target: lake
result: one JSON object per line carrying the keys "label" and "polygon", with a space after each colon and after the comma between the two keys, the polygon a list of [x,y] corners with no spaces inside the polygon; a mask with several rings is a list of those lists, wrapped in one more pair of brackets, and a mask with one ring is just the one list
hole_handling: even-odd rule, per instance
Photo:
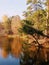
{"label": "lake", "polygon": [[4,57],[0,56],[0,65],[20,65],[19,60],[19,58],[15,58],[10,55],[6,58],[2,58]]}
{"label": "lake", "polygon": [[[16,42],[16,38],[14,39],[10,39],[5,37],[1,37],[0,40],[0,65],[20,65],[20,58],[19,60],[20,51],[19,42],[17,42],[18,40],[18,38]],[[20,41],[20,40],[19,39],[19,41]]]}
{"label": "lake", "polygon": [[[28,53],[23,55],[21,52],[22,52],[22,38],[19,37],[11,38],[10,37],[0,37],[0,65],[20,65],[20,58],[21,58],[21,62],[24,63],[24,61],[22,60],[21,54],[22,54],[22,56],[24,56],[25,61],[26,65],[28,65],[29,63],[32,63],[32,65],[35,65],[32,63],[34,59],[36,59],[34,56],[36,55],[37,59],[36,61],[38,60],[40,60],[40,62],[44,62],[45,63],[46,62],[46,65],[47,65],[47,62],[48,62],[48,65],[49,65],[49,48],[41,47],[40,49],[35,47],[35,45],[32,45],[30,48],[28,48],[28,50],[26,49],[27,51],[25,53]],[[45,46],[48,46],[47,44]],[[38,55],[37,55],[37,52],[38,52]],[[32,62],[30,62],[32,60]],[[32,58],[32,59],[29,58]],[[30,51],[28,52],[28,51]],[[39,58],[39,57],[41,57]],[[38,51],[37,51],[38,50]],[[37,52],[36,52],[37,51]],[[33,60],[32,60],[33,59]],[[35,62],[35,61],[34,61]],[[44,64],[43,65],[44,65]]]}

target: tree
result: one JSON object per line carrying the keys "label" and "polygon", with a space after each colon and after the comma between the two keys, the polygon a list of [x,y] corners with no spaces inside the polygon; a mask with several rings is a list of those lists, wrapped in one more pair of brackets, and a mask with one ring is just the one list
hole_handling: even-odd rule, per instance
{"label": "tree", "polygon": [[15,16],[13,16],[12,19],[11,23],[11,27],[13,34],[18,35],[19,34],[18,29],[21,27],[20,22],[21,21],[19,16],[17,15]]}
{"label": "tree", "polygon": [[4,25],[3,23],[5,30],[6,35],[7,34],[11,34],[12,33],[11,28],[11,19],[5,15],[3,17],[3,21]]}
{"label": "tree", "polygon": [[46,25],[47,17],[47,13],[45,8],[47,7],[44,8],[43,5],[45,6],[45,1],[39,0],[27,0],[27,4],[28,6],[27,11],[24,11],[24,13],[25,19],[31,21],[34,25],[35,28],[40,30],[45,31],[47,26]]}
{"label": "tree", "polygon": [[33,14],[26,17],[26,20],[28,20],[32,22],[34,24],[33,27],[39,30],[45,31],[46,27],[46,23],[45,25],[47,18],[46,19],[47,15],[45,10],[37,10],[37,11],[33,13]]}
{"label": "tree", "polygon": [[[33,64],[36,65],[39,62],[40,63],[41,61],[40,61],[41,59],[39,60],[40,49],[42,49],[44,47],[42,46],[43,45],[38,42],[38,38],[36,37],[36,33],[37,35],[40,36],[40,35],[44,37],[46,37],[49,38],[49,36],[45,35],[44,33],[42,33],[43,32],[37,29],[36,29],[32,27],[32,24],[29,23],[29,21],[26,20],[23,21],[23,23],[22,23],[22,28],[21,29],[22,32],[21,33],[23,32],[27,37],[28,35],[32,36],[32,38],[34,38],[35,40],[33,41],[33,39],[32,39],[32,42],[29,43],[28,41],[30,39],[26,40],[26,36],[23,44],[23,53],[24,53],[24,57],[22,57],[23,62],[22,63],[25,63],[21,65],[27,65],[28,63],[30,63],[30,65]],[[30,51],[28,49],[31,48],[32,45],[32,48],[34,50],[34,52],[33,51]],[[34,59],[33,56],[30,57],[30,53],[32,55],[34,54]],[[38,49],[35,47],[37,43],[37,47],[38,47]],[[32,62],[29,62],[29,60],[32,60]],[[37,50],[34,50],[34,48]],[[29,24],[28,24],[29,23]],[[37,55],[38,54],[38,55]],[[25,58],[26,57],[26,58]]]}
{"label": "tree", "polygon": [[46,7],[47,11],[47,22],[46,23],[47,29],[46,33],[49,34],[49,28],[48,30],[49,26],[49,0],[47,0],[46,3],[47,9]]}
{"label": "tree", "polygon": [[[46,9],[45,9],[46,7],[44,8],[43,5],[45,6],[45,1],[42,1],[42,0],[27,0],[27,5],[28,5],[27,11],[24,11],[24,15],[25,15],[25,20],[22,22],[22,28],[21,29],[22,31],[21,31],[21,34],[23,32],[24,33],[24,36],[26,41],[26,38],[25,35],[29,35],[32,36],[35,40],[34,42],[33,41],[31,45],[29,44],[28,39],[27,42],[25,41],[25,43],[24,44],[27,46],[25,48],[24,51],[27,49],[27,51],[26,52],[24,52],[24,55],[25,57],[24,56],[22,61],[24,60],[24,65],[28,65],[27,63],[29,63],[29,61],[26,62],[26,61],[25,61],[27,59],[27,60],[30,60],[30,56],[28,56],[29,55],[29,52],[28,52],[28,47],[31,47],[33,43],[34,44],[34,42],[38,44],[38,50],[36,49],[37,53],[36,53],[36,60],[34,59],[34,62],[32,61],[32,64],[29,65],[32,65],[33,63],[34,65],[40,65],[40,64],[38,64],[38,63],[41,62],[41,61],[38,62],[37,60],[39,59],[40,49],[42,49],[43,47],[42,45],[40,45],[40,43],[38,42],[38,39],[37,36],[43,36],[43,37],[48,37],[49,38],[49,36],[46,35],[42,32],[43,30],[45,31],[45,30],[48,30],[46,29],[47,26],[46,26],[46,23],[47,23],[47,12]],[[33,60],[33,56],[31,60]],[[37,56],[38,56],[38,59],[37,59]],[[36,34],[38,35],[36,36]],[[28,52],[28,54],[26,54]],[[37,64],[36,61],[37,61]],[[32,23],[30,24],[30,23]],[[32,55],[34,55],[32,54]],[[25,57],[27,57],[25,58]],[[35,62],[35,64],[34,63]],[[28,23],[29,23],[29,24]],[[34,54],[35,54],[35,53]],[[37,54],[38,54],[38,55]],[[34,57],[35,58],[35,57]],[[25,59],[25,60],[24,59]],[[26,64],[25,64],[26,63]]]}
{"label": "tree", "polygon": [[44,2],[41,0],[27,0],[27,4],[28,6],[27,11],[29,11],[32,15],[33,12],[38,10],[41,9],[43,10],[44,9],[43,4],[44,6]]}

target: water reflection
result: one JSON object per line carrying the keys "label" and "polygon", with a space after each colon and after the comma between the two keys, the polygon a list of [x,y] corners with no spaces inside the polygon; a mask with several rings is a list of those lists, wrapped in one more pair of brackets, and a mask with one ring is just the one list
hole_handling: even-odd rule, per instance
{"label": "water reflection", "polygon": [[[3,65],[4,63],[7,65],[19,65],[19,59],[22,47],[21,43],[21,39],[18,37],[14,38],[2,37],[0,39],[0,65]],[[17,42],[16,40],[17,38]],[[6,63],[7,63],[8,64],[6,64]]]}
{"label": "water reflection", "polygon": [[[41,47],[36,47],[34,43],[31,47],[28,48],[27,45],[24,44],[22,46],[22,39],[21,38],[17,36],[18,37],[13,38],[7,37],[1,37],[0,40],[0,65],[4,65],[2,64],[7,65],[20,65],[20,59],[18,58],[21,58],[22,59],[20,55],[21,55],[22,50],[22,48],[24,52],[22,53],[23,59],[25,61],[21,62],[25,64],[26,63],[28,65],[30,63],[30,59],[33,61],[31,62],[32,64],[33,65],[33,63],[38,61],[42,62],[46,63],[44,62],[49,62],[49,48],[45,48],[45,45],[40,48]],[[25,47],[23,48],[27,48],[25,50],[21,47],[24,45]],[[46,46],[47,46],[47,45],[46,44]],[[23,56],[23,54],[24,54],[24,55]]]}
{"label": "water reflection", "polygon": [[13,57],[10,55],[6,58],[2,58],[4,57],[0,56],[0,65],[20,65],[19,62],[19,58],[17,58],[17,59]]}

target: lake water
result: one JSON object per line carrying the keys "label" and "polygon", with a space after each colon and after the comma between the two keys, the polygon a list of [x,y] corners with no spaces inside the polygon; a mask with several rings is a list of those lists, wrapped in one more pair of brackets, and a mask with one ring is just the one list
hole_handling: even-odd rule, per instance
{"label": "lake water", "polygon": [[0,57],[0,65],[20,65],[19,60],[18,58],[15,58],[10,55],[8,56],[10,57],[4,58],[1,56]]}
{"label": "lake water", "polygon": [[[20,58],[21,58],[22,44],[21,43],[22,43],[21,39],[19,37],[16,37],[16,38],[0,37],[0,65],[20,65]],[[49,49],[44,48],[40,49],[40,51],[38,53],[39,56],[38,56],[38,59],[42,60],[42,61],[46,61],[47,62],[48,61],[48,65],[49,65]],[[32,50],[34,50],[33,48]],[[32,57],[34,56],[34,55]],[[40,58],[39,57],[40,56]],[[43,65],[45,65],[43,64]],[[34,48],[34,47],[33,47]],[[34,54],[34,53],[33,54]],[[23,54],[22,54],[23,55]],[[26,56],[25,57],[26,57]],[[29,60],[30,60],[30,59]],[[22,61],[22,60],[21,60]],[[27,65],[28,65],[28,64]],[[47,65],[47,64],[46,65]]]}
{"label": "lake water", "polygon": [[[16,44],[17,44],[16,39],[13,40],[13,39],[12,40],[7,38],[0,38],[0,65],[20,65],[20,60],[19,57],[17,57],[20,54],[18,53],[18,49]],[[9,50],[11,48],[11,50]],[[9,41],[10,40],[10,41]],[[8,49],[8,50],[7,49]]]}

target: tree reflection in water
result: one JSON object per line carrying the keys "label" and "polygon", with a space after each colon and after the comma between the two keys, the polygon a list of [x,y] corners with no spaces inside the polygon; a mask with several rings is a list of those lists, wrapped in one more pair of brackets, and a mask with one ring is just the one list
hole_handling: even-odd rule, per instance
{"label": "tree reflection in water", "polygon": [[16,58],[20,56],[21,50],[22,49],[21,40],[19,37],[13,38],[3,37],[2,39],[1,37],[0,46],[1,50],[2,48],[2,52],[1,52],[3,57],[5,58],[8,57],[9,53],[10,54],[15,57],[16,57]]}
{"label": "tree reflection in water", "polygon": [[[28,48],[27,45],[24,44],[25,47],[25,49],[23,49],[24,47],[22,47],[22,39],[20,37],[15,37],[15,38],[2,37],[0,38],[0,47],[2,51],[0,54],[2,54],[2,56],[5,58],[9,56],[9,54],[11,54],[11,56],[15,57],[15,58],[17,58],[21,56],[21,52],[23,52],[22,56],[23,56],[23,58],[22,57],[20,59],[22,59],[24,61],[21,63],[21,65],[23,64],[23,65],[26,65],[27,64],[28,65],[30,62],[32,63],[30,65],[33,65],[33,64],[35,65],[38,64],[38,61],[42,61],[40,62],[40,65],[43,65],[43,63],[45,63],[45,61],[47,62],[47,61],[49,61],[49,49],[46,49],[46,48],[40,48],[39,51],[37,53],[38,47],[36,48],[35,45],[32,45],[31,47]],[[36,64],[35,64],[36,61]],[[23,51],[23,50],[25,50]],[[23,54],[25,54],[23,55]],[[42,64],[41,63],[42,62]],[[49,64],[49,63],[48,64]]]}

